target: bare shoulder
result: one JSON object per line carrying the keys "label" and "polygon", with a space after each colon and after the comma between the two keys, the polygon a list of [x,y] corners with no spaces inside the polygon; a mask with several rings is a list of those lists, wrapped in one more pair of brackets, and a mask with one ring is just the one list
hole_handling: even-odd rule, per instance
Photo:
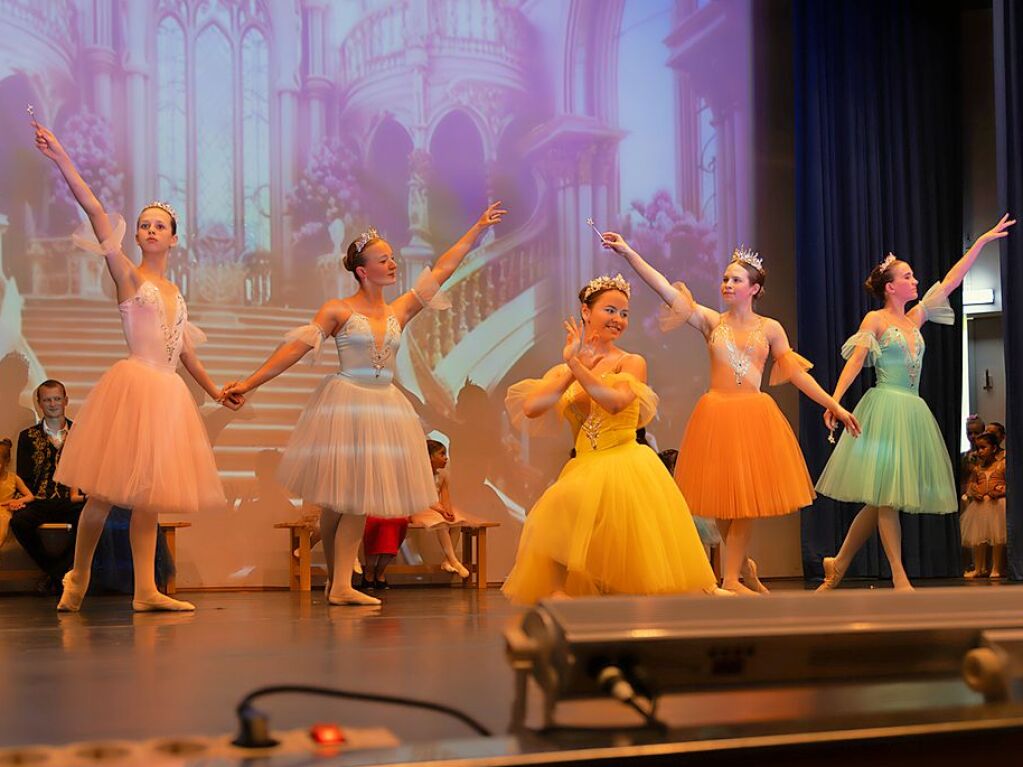
{"label": "bare shoulder", "polygon": [[347,322],[353,310],[351,306],[343,299],[333,298],[323,303],[317,312],[314,320],[328,335],[332,335]]}
{"label": "bare shoulder", "polygon": [[882,310],[870,310],[864,317],[860,326],[860,331],[867,331],[877,334],[882,328],[884,323]]}

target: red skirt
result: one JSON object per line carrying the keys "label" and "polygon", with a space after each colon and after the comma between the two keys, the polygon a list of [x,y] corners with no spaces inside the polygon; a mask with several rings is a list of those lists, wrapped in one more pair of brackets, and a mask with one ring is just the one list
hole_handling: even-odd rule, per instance
{"label": "red skirt", "polygon": [[408,517],[386,518],[367,516],[363,537],[363,547],[365,556],[384,555],[396,555],[401,544],[405,539],[409,522]]}

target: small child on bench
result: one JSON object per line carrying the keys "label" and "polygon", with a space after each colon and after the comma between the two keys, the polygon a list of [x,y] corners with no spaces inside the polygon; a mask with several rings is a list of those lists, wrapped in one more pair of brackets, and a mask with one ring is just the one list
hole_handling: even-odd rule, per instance
{"label": "small child on bench", "polygon": [[469,577],[469,572],[456,556],[451,536],[450,529],[468,525],[479,524],[480,520],[465,514],[452,505],[449,488],[449,478],[447,468],[448,459],[446,448],[441,442],[427,439],[427,445],[439,498],[439,502],[428,509],[412,516],[412,522],[434,532],[445,556],[445,561],[440,565],[444,571],[459,575],[463,579]]}

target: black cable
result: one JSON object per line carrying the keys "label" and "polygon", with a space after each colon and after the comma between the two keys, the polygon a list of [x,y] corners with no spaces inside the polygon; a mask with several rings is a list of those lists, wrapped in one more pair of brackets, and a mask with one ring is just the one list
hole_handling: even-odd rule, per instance
{"label": "black cable", "polygon": [[[492,735],[490,730],[465,713],[446,705],[402,697],[359,692],[324,687],[304,685],[278,685],[259,688],[251,692],[235,708],[242,727],[242,732],[235,744],[250,747],[266,747],[277,744],[269,739],[266,717],[251,705],[255,699],[269,695],[287,693],[308,694],[342,698],[360,701],[409,706],[438,712],[457,719],[481,735],[487,737]],[[263,736],[247,737],[245,733],[251,733],[253,719],[258,719],[264,731]]]}

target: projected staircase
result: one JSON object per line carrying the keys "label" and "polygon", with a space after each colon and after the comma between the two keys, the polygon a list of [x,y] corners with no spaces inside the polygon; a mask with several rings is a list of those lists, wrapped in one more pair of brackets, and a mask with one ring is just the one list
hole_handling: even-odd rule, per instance
{"label": "projected staircase", "polygon": [[[105,370],[127,354],[114,301],[106,302],[67,298],[29,298],[24,309],[23,326],[26,339],[36,353],[48,376],[63,381],[69,388],[72,415]],[[243,497],[254,480],[254,454],[265,448],[283,448],[294,425],[313,388],[324,375],[336,371],[336,354],[329,348],[318,366],[304,361],[260,389],[253,398],[253,412],[245,418],[237,417],[214,436],[217,462],[229,494]],[[200,355],[213,380],[220,385],[250,373],[283,339],[284,332],[309,321],[313,311],[263,307],[212,307],[200,305],[190,306],[190,318],[208,334],[208,343],[200,348]],[[222,416],[215,411],[214,420],[229,417],[226,409]]]}
{"label": "projected staircase", "polygon": [[[535,227],[530,237],[512,234],[475,253],[447,285],[454,303],[453,309],[413,322],[399,358],[400,381],[419,396],[429,398],[436,409],[449,412],[454,396],[468,376],[489,390],[537,339],[550,307],[539,247],[543,227]],[[63,381],[69,388],[72,415],[102,374],[127,353],[114,301],[68,297],[27,297],[23,313],[23,333],[49,377]],[[336,354],[331,343],[326,345],[320,364],[309,364],[309,357],[255,393],[251,411],[235,417],[207,402],[204,413],[211,428],[217,462],[229,496],[245,498],[253,486],[255,458],[259,450],[284,447],[305,403],[321,378],[336,371]],[[285,332],[309,321],[315,310],[271,307],[222,307],[191,303],[190,319],[207,333],[208,341],[199,351],[205,367],[218,386],[241,377],[254,370],[283,339]]]}

